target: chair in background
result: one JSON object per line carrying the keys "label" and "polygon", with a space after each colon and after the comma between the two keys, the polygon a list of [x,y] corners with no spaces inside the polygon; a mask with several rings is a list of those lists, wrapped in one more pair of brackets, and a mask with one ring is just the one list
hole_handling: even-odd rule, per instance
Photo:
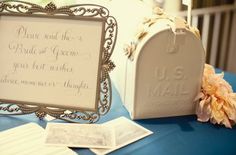
{"label": "chair in background", "polygon": [[[206,51],[206,62],[214,66],[224,70],[236,73],[236,16],[236,0],[235,0],[234,4],[230,4],[218,6],[204,8],[196,9],[192,10],[192,26],[197,27],[200,31],[202,39],[203,44]],[[181,16],[186,19],[187,13],[186,11],[181,11],[176,14],[179,16]]]}

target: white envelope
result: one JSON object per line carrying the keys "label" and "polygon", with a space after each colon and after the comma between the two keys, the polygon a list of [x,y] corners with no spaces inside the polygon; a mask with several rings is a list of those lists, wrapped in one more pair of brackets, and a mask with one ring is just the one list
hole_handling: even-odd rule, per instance
{"label": "white envelope", "polygon": [[114,120],[112,120],[103,124],[103,125],[108,127],[110,128],[114,128],[115,132],[116,143],[115,147],[114,147],[110,149],[90,149],[95,153],[101,155],[107,154],[111,152],[127,145],[134,142],[139,140],[143,138],[152,134],[153,132],[147,129],[124,117],[121,117]]}

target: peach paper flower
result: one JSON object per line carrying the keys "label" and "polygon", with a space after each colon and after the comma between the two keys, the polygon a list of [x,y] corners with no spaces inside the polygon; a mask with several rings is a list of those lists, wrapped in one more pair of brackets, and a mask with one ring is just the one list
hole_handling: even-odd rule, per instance
{"label": "peach paper flower", "polygon": [[205,122],[209,121],[209,120],[214,124],[222,124],[229,128],[233,128],[232,127],[236,122],[236,95],[233,91],[231,86],[223,79],[224,75],[223,73],[219,74],[216,74],[214,68],[211,66],[206,64],[205,67],[202,82],[202,88],[201,93],[200,93],[197,98],[201,101],[197,103],[196,108],[196,113],[198,117],[198,121]]}

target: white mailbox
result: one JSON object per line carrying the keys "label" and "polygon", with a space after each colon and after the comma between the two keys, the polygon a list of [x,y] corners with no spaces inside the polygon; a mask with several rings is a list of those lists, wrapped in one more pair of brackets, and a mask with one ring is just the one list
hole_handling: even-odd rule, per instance
{"label": "white mailbox", "polygon": [[[123,52],[115,50],[113,59],[117,67],[112,76],[113,81],[118,91],[125,106],[128,110],[132,119],[140,119],[161,117],[187,115],[194,113],[194,99],[200,91],[201,82],[205,61],[205,53],[200,38],[194,30],[186,24],[186,22],[178,18],[174,18],[167,15],[164,13],[160,12],[146,21],[144,28],[136,39],[135,38],[128,50],[129,59],[125,56]],[[126,33],[121,31],[118,33]],[[134,51],[129,51],[131,49]]]}

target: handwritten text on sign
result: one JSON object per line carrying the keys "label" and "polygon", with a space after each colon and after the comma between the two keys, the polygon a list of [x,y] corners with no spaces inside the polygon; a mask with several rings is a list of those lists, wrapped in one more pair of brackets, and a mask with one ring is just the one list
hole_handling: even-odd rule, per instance
{"label": "handwritten text on sign", "polygon": [[99,73],[100,51],[102,44],[101,38],[103,27],[103,23],[99,21],[71,20],[65,19],[54,19],[30,17],[1,16],[0,21],[0,99],[18,101],[37,103],[48,105],[64,107],[91,109],[95,109],[96,101],[98,93],[97,90]]}

